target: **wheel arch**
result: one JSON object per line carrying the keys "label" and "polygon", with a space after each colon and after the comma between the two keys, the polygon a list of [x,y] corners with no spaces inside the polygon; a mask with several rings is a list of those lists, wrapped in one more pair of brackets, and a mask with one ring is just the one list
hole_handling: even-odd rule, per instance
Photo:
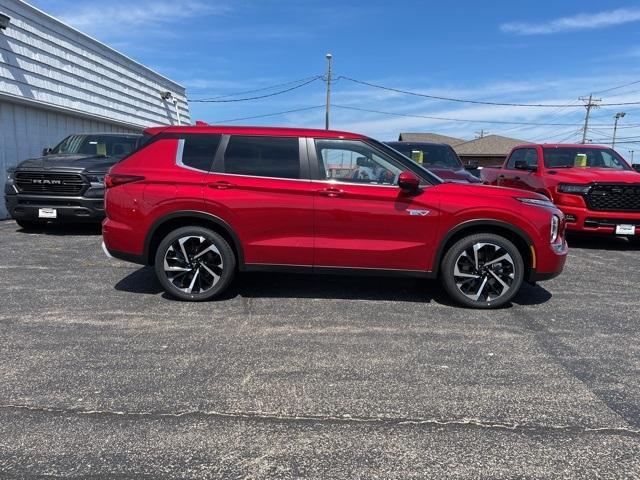
{"label": "wheel arch", "polygon": [[448,232],[440,243],[436,252],[432,269],[434,276],[439,275],[441,267],[442,258],[451,246],[460,239],[466,236],[479,233],[490,233],[500,235],[512,241],[522,256],[525,267],[525,280],[530,277],[531,273],[535,270],[535,255],[532,251],[533,243],[529,235],[520,228],[509,223],[491,219],[480,219],[464,222],[457,225]]}
{"label": "wheel arch", "polygon": [[143,257],[145,264],[149,265],[153,264],[154,258],[158,247],[163,238],[170,232],[178,228],[188,226],[200,226],[209,228],[225,238],[236,256],[238,268],[242,268],[244,264],[244,256],[241,243],[236,233],[230,225],[222,219],[216,216],[205,212],[186,210],[171,213],[155,221],[149,231],[145,239]]}

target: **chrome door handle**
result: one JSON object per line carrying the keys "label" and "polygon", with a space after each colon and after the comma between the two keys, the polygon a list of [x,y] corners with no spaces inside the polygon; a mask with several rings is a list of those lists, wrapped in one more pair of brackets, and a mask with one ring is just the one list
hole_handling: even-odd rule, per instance
{"label": "chrome door handle", "polygon": [[333,198],[342,196],[344,193],[344,191],[340,189],[332,187],[328,187],[330,188],[323,189],[318,191],[319,194],[324,196],[331,197]]}
{"label": "chrome door handle", "polygon": [[208,184],[209,189],[210,188],[217,189],[229,189],[234,187],[234,184],[231,183],[226,181],[220,181],[216,182],[213,182]]}

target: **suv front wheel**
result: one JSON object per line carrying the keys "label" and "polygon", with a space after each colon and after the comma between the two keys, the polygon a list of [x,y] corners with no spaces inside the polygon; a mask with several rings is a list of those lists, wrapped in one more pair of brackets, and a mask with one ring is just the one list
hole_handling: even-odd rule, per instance
{"label": "suv front wheel", "polygon": [[451,297],[457,302],[468,307],[485,309],[498,307],[510,301],[521,287],[524,276],[524,264],[522,256],[513,243],[501,236],[487,233],[470,235],[457,241],[446,253],[442,262],[441,274],[444,287]]}
{"label": "suv front wheel", "polygon": [[204,301],[217,297],[227,288],[235,273],[236,261],[234,253],[226,240],[217,233],[203,227],[194,226],[180,228],[170,233],[161,241],[155,256],[155,272],[164,289],[171,295],[182,300],[195,301]]}

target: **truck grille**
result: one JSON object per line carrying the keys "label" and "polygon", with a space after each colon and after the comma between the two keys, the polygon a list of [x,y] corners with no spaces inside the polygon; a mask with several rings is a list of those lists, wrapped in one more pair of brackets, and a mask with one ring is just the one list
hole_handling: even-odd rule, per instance
{"label": "truck grille", "polygon": [[80,174],[47,172],[16,172],[15,177],[15,183],[20,193],[41,194],[72,195],[79,195],[84,191],[88,184]]}
{"label": "truck grille", "polygon": [[640,212],[640,184],[596,184],[590,189],[589,193],[584,196],[589,209],[595,211],[627,211]]}

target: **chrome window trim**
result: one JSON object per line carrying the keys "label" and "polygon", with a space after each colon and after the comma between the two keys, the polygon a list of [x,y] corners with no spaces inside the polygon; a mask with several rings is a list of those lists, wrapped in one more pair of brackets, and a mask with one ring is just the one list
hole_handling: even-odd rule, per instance
{"label": "chrome window trim", "polygon": [[[218,175],[235,177],[248,178],[254,178],[265,179],[278,180],[289,181],[310,183],[312,181],[309,179],[303,179],[299,178],[295,179],[294,178],[274,177],[260,176],[229,173],[219,172],[211,171],[213,172],[206,172],[212,175]],[[189,168],[188,166],[184,168]]]}

